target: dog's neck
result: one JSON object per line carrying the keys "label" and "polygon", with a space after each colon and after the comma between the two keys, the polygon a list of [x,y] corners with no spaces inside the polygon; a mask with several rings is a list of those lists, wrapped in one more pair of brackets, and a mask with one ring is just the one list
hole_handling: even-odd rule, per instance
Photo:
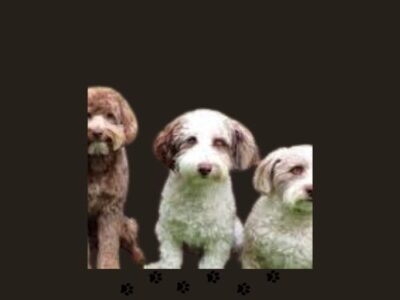
{"label": "dog's neck", "polygon": [[109,172],[112,171],[118,159],[120,159],[122,152],[121,148],[120,150],[111,153],[107,155],[88,155],[88,171],[89,175],[104,174]]}

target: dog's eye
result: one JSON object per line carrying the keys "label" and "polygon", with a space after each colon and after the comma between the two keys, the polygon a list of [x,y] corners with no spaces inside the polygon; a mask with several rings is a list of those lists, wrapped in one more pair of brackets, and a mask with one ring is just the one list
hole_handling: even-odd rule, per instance
{"label": "dog's eye", "polygon": [[107,119],[108,119],[114,122],[116,121],[116,120],[115,116],[111,113],[109,113],[106,115]]}
{"label": "dog's eye", "polygon": [[88,120],[89,119],[92,117],[91,113],[88,113],[87,116]]}
{"label": "dog's eye", "polygon": [[189,137],[186,141],[187,144],[192,145],[196,144],[197,142],[197,141],[196,137],[192,136],[193,137]]}
{"label": "dog's eye", "polygon": [[222,148],[227,147],[227,144],[225,140],[221,138],[216,138],[215,140],[214,138],[213,145],[218,148]]}
{"label": "dog's eye", "polygon": [[301,175],[304,171],[304,167],[302,166],[294,166],[294,167],[290,169],[290,172],[295,175]]}

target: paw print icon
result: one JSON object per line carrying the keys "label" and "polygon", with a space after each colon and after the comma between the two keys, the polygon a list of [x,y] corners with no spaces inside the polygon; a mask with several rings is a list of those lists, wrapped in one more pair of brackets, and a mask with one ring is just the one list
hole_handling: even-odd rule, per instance
{"label": "paw print icon", "polygon": [[177,283],[177,291],[182,292],[180,293],[185,293],[189,291],[190,287],[190,284],[185,281],[182,281]]}
{"label": "paw print icon", "polygon": [[207,274],[207,278],[208,282],[216,283],[217,282],[220,280],[220,275],[219,273],[215,271],[212,271]]}
{"label": "paw print icon", "polygon": [[150,282],[153,283],[157,284],[162,281],[162,274],[160,273],[161,272],[156,271],[152,272],[149,276]]}
{"label": "paw print icon", "polygon": [[249,293],[250,293],[250,287],[247,283],[243,283],[238,285],[237,293],[242,294],[240,295],[245,295]]}
{"label": "paw print icon", "polygon": [[280,281],[280,276],[279,272],[278,272],[274,270],[270,271],[272,272],[267,273],[267,279],[269,282],[276,283],[279,279]]}
{"label": "paw print icon", "polygon": [[121,286],[120,293],[125,295],[128,296],[133,293],[133,286],[129,283],[125,283],[127,284],[122,284]]}

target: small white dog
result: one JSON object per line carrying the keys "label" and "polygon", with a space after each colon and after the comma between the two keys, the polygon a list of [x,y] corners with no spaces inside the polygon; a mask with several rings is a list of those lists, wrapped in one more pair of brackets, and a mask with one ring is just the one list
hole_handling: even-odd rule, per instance
{"label": "small white dog", "polygon": [[312,218],[313,206],[312,202],[313,180],[313,157],[311,145],[302,145],[288,148],[281,148],[271,153],[261,162],[256,170],[254,178],[254,186],[262,195],[254,206],[245,224],[243,248],[241,258],[243,269],[257,269],[261,268],[272,269],[303,269],[312,268]]}
{"label": "small white dog", "polygon": [[171,169],[162,193],[162,197],[159,212],[159,219],[156,226],[156,233],[160,243],[160,260],[144,267],[148,269],[176,269],[181,268],[183,261],[183,245],[202,250],[203,254],[199,264],[199,268],[206,269],[220,269],[224,267],[234,246],[240,244],[243,227],[236,213],[236,208],[229,171],[233,169],[245,170],[259,161],[258,150],[254,138],[248,129],[238,122],[217,111],[200,109],[185,114],[179,117],[166,126],[164,130],[159,133],[154,143],[154,150],[157,157]]}

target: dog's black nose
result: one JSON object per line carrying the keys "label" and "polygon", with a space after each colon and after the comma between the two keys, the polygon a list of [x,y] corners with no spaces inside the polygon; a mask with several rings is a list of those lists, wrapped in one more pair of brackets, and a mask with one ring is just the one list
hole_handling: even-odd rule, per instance
{"label": "dog's black nose", "polygon": [[313,187],[314,186],[309,186],[307,187],[306,188],[306,192],[308,196],[312,199]]}
{"label": "dog's black nose", "polygon": [[198,167],[198,171],[201,175],[206,176],[212,171],[212,165],[208,163],[200,163]]}

